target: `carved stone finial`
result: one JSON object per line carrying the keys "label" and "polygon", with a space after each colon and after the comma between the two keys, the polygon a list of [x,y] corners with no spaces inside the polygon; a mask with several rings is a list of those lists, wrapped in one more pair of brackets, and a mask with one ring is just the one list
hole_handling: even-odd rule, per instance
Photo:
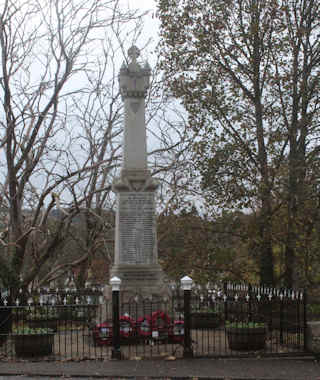
{"label": "carved stone finial", "polygon": [[137,60],[140,55],[140,51],[134,44],[133,46],[129,48],[128,52],[128,56],[131,58],[132,62],[133,63],[137,63]]}
{"label": "carved stone finial", "polygon": [[[138,63],[137,60],[140,55],[140,50],[134,45],[128,50],[129,62],[128,64],[124,63],[120,69],[119,78],[119,82],[121,94],[123,99],[128,98],[144,98],[149,87],[150,76],[151,74],[151,69],[148,63],[143,66]],[[136,103],[131,103],[134,113],[136,114],[140,106]]]}

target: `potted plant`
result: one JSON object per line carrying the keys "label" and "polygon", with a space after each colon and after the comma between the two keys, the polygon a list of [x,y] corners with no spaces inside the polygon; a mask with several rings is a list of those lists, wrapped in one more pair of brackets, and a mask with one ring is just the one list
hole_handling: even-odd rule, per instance
{"label": "potted plant", "polygon": [[47,328],[31,328],[26,326],[22,326],[24,327],[15,328],[12,335],[13,337],[16,355],[22,357],[29,356],[44,356],[52,354],[53,350],[54,338],[54,333],[51,329]]}
{"label": "potted plant", "polygon": [[261,322],[233,322],[231,323],[227,322],[226,327],[226,331],[229,347],[232,350],[236,350],[253,351],[260,350],[265,348],[267,328],[265,323]]}
{"label": "potted plant", "polygon": [[221,321],[220,312],[213,308],[207,307],[208,308],[203,308],[196,310],[191,313],[191,328],[195,329],[208,328],[216,328],[220,325]]}
{"label": "potted plant", "polygon": [[59,317],[58,313],[55,307],[47,306],[49,307],[43,307],[39,306],[41,307],[35,307],[28,313],[27,318],[28,323],[31,328],[49,328],[53,330],[55,332],[57,331],[58,317]]}

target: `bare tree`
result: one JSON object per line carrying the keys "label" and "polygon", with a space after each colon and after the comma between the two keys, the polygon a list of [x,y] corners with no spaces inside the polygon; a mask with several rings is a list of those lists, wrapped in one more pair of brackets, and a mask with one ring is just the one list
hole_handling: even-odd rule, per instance
{"label": "bare tree", "polygon": [[[113,178],[121,163],[123,107],[118,88],[118,73],[122,59],[127,59],[127,49],[136,42],[142,50],[149,44],[148,40],[141,46],[140,39],[143,28],[141,14],[123,9],[117,0],[70,0],[46,1],[34,0],[16,3],[7,0],[1,10],[0,40],[1,52],[1,105],[4,113],[0,120],[1,151],[0,166],[0,210],[3,216],[0,228],[0,278],[2,286],[25,287],[31,284],[41,285],[57,278],[75,267],[80,268],[79,281],[83,283],[93,260],[100,253],[108,264],[113,258],[112,238],[113,232],[113,207],[115,199],[111,189]],[[159,73],[155,70],[147,104],[149,137],[150,161],[154,174],[162,179],[160,197],[162,210],[177,198],[176,186],[180,186],[181,169],[186,163],[185,156],[186,134],[180,130],[185,118],[178,114],[171,100],[163,97]],[[168,183],[173,186],[168,194]]]}
{"label": "bare tree", "polygon": [[[88,91],[91,76],[95,75],[96,62],[101,53],[101,44],[105,38],[105,33],[118,25],[124,25],[138,16],[134,13],[121,8],[117,0],[41,0],[16,1],[6,0],[0,9],[1,84],[1,105],[3,112],[0,120],[1,152],[0,181],[1,195],[0,206],[7,219],[2,228],[1,237],[0,274],[3,286],[27,286],[36,276],[43,265],[62,246],[74,216],[79,213],[80,205],[88,203],[95,192],[97,199],[102,196],[100,191],[105,187],[106,177],[113,166],[111,162],[117,153],[117,148],[112,146],[107,153],[107,146],[118,132],[113,132],[114,113],[107,111],[109,124],[103,131],[102,141],[94,141],[91,123],[97,124],[89,107],[83,115],[88,114],[85,130],[90,139],[89,151],[82,149],[79,139],[75,104],[80,104],[81,97]],[[53,208],[61,209],[61,216],[53,221],[50,217]],[[32,260],[32,265],[21,281],[21,275],[26,262]],[[79,186],[84,186],[85,191],[79,194]],[[100,187],[96,186],[101,171],[104,175],[99,178]],[[103,70],[110,70],[106,63]],[[95,151],[98,144],[100,151]]]}

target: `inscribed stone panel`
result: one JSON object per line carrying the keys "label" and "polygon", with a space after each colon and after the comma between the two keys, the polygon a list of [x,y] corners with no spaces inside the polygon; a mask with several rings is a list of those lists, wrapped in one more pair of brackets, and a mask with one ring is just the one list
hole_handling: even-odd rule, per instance
{"label": "inscribed stone panel", "polygon": [[120,257],[120,263],[127,264],[152,264],[154,261],[153,253],[155,241],[155,221],[154,198],[154,192],[121,192],[119,195],[119,223]]}

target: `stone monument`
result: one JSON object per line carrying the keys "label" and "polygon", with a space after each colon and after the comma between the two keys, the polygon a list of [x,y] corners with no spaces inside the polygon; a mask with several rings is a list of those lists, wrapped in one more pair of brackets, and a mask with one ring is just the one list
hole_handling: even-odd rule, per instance
{"label": "stone monument", "polygon": [[147,152],[145,114],[145,98],[149,84],[151,70],[148,63],[142,66],[138,61],[140,53],[137,47],[133,46],[128,50],[129,64],[123,63],[119,75],[119,82],[122,99],[124,103],[125,118],[123,152],[123,162],[120,177],[114,180],[113,189],[117,196],[117,204],[115,238],[115,251],[114,264],[111,269],[110,278],[116,276],[121,279],[121,292],[131,296],[135,294],[146,296],[164,294],[166,287],[164,280],[164,275],[158,261],[155,210],[155,194],[158,184],[151,176],[147,163]]}

